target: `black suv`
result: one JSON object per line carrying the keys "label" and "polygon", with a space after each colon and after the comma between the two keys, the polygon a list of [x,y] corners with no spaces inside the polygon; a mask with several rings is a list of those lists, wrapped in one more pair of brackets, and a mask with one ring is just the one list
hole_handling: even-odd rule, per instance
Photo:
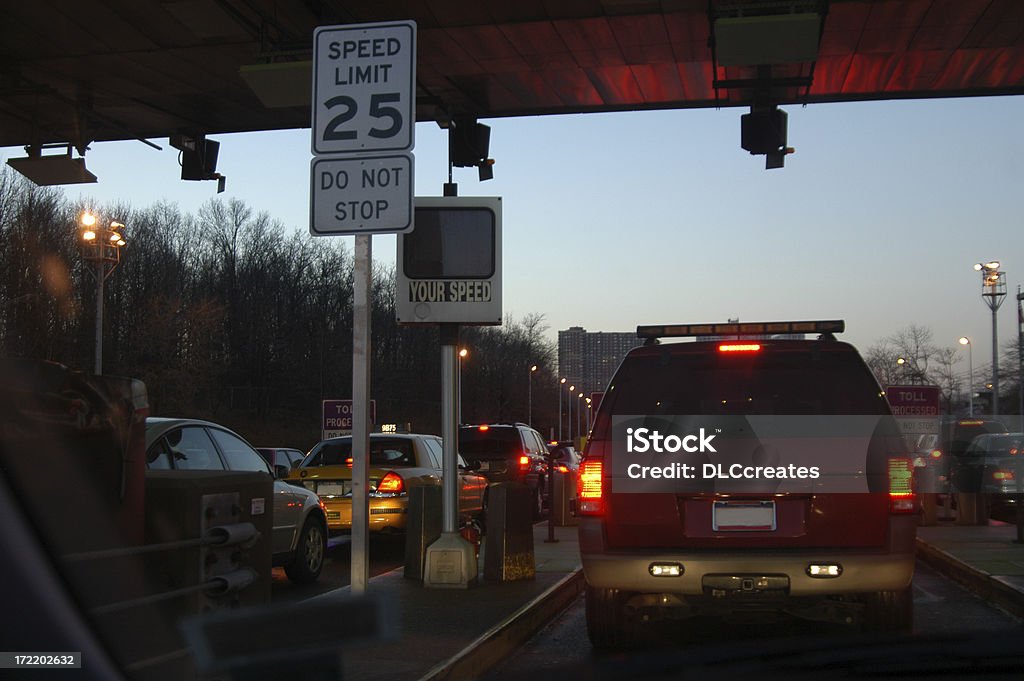
{"label": "black suv", "polygon": [[[911,460],[878,382],[854,348],[833,338],[845,325],[838,321],[689,325],[637,328],[648,344],[630,351],[616,372],[602,401],[580,468],[577,503],[580,548],[586,583],[586,615],[589,637],[596,648],[616,648],[643,642],[648,622],[699,615],[788,614],[812,620],[857,623],[872,629],[908,630],[912,619],[911,581],[915,566],[916,504]],[[659,337],[696,337],[696,342],[659,343]],[[821,333],[816,340],[792,339],[797,333]]]}
{"label": "black suv", "polygon": [[461,425],[459,432],[459,453],[469,462],[477,461],[481,464],[478,472],[486,477],[489,483],[508,482],[521,482],[531,489],[534,518],[541,518],[548,503],[547,481],[548,463],[548,449],[538,431],[523,423],[495,423],[478,425]]}

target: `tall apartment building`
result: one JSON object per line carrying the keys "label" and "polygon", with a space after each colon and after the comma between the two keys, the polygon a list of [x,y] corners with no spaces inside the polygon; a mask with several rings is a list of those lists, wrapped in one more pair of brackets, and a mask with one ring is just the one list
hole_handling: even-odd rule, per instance
{"label": "tall apartment building", "polygon": [[605,390],[616,368],[629,350],[643,344],[634,332],[588,332],[582,327],[571,327],[568,329],[559,331],[559,375],[577,386],[580,391],[587,395]]}

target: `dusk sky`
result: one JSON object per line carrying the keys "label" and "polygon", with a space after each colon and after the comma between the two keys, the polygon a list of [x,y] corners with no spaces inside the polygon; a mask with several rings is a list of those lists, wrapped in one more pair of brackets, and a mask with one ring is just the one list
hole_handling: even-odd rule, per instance
{"label": "dusk sky", "polygon": [[[1009,295],[1000,313],[1000,343],[1016,338],[1016,286],[1024,281],[1024,232],[1021,228],[1024,97],[1003,97],[789,106],[789,142],[796,150],[782,170],[765,171],[764,158],[751,156],[739,147],[741,109],[659,111],[489,120],[495,179],[479,183],[475,169],[455,169],[460,194],[504,197],[504,314],[544,313],[553,339],[557,331],[577,324],[591,331],[628,331],[647,323],[844,318],[848,331],[842,337],[863,348],[912,323],[932,329],[936,344],[952,348],[961,334],[974,339],[975,368],[991,359],[991,315],[980,296],[980,279],[972,264],[995,259],[1003,262]],[[235,197],[283,222],[285,230],[309,231],[310,132],[306,130],[209,136],[221,142],[218,170],[228,177],[223,199]],[[162,138],[160,153],[138,142],[94,143],[86,161],[100,183],[65,187],[66,195],[103,205],[123,200],[138,208],[168,199],[190,213],[215,196],[215,182],[180,182],[176,153]],[[439,196],[447,176],[445,133],[431,123],[416,126],[416,195]],[[373,238],[374,258],[393,262],[396,247],[393,235]],[[22,155],[20,149],[5,149],[3,159]]]}

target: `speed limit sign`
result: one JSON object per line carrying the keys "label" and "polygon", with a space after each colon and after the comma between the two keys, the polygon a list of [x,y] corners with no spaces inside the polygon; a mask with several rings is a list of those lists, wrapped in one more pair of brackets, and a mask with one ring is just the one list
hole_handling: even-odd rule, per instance
{"label": "speed limit sign", "polygon": [[411,150],[414,145],[415,107],[416,24],[412,21],[320,27],[314,31],[314,48],[312,132],[312,153],[316,155]]}

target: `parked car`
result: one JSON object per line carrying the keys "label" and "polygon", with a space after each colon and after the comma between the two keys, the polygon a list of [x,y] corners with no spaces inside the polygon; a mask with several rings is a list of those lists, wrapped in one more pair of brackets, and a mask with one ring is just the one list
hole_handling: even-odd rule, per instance
{"label": "parked car", "polygon": [[[146,436],[147,468],[151,470],[212,470],[254,471],[274,475],[269,465],[252,446],[236,433],[218,424],[192,419],[150,417],[146,419]],[[327,524],[325,511],[316,495],[307,490],[288,484],[275,476],[272,514],[273,530],[272,543],[273,565],[283,567],[290,581],[301,584],[315,582],[323,567],[327,546]]]}
{"label": "parked car", "polygon": [[479,471],[491,483],[516,482],[525,484],[531,491],[533,514],[535,519],[542,518],[545,508],[549,507],[547,479],[548,467],[548,449],[539,433],[524,423],[494,423],[477,425],[461,425],[459,431],[459,453],[471,462],[479,462]]}
{"label": "parked car", "polygon": [[965,485],[977,483],[975,491],[987,495],[987,501],[993,515],[1004,517],[1024,499],[1024,433],[981,434],[973,440],[961,457],[961,479],[970,477],[971,482]]}
{"label": "parked car", "polygon": [[575,475],[578,471],[581,457],[571,442],[553,442],[548,444],[552,464],[558,472]]}
{"label": "parked car", "polygon": [[[442,485],[442,441],[439,436],[420,434],[394,434],[372,433],[370,437],[369,468],[369,529],[373,532],[405,531],[407,518],[409,489],[416,485]],[[327,511],[327,525],[330,532],[348,532],[352,525],[352,446],[351,435],[322,441],[312,448],[298,468],[288,476],[288,480],[318,494]],[[459,477],[460,521],[483,520],[487,480],[469,469],[461,456],[459,462]]]}
{"label": "parked car", "polygon": [[[581,463],[577,505],[588,633],[596,648],[618,648],[643,641],[641,623],[701,614],[724,615],[741,612],[786,613],[810,619],[839,622],[859,621],[869,628],[907,630],[912,622],[911,580],[914,572],[917,505],[911,490],[912,462],[878,383],[854,347],[833,338],[845,326],[840,321],[653,327],[637,328],[648,344],[630,351],[616,372],[605,395]],[[651,487],[643,493],[622,485],[632,476],[643,448],[630,439],[649,434],[633,424],[654,428],[668,422],[693,424],[693,433],[672,443],[705,458],[699,474],[710,479],[652,480],[630,481]],[[832,479],[792,480],[792,489],[805,488],[806,492],[777,491],[779,467],[792,452],[763,446],[754,422],[778,429],[787,423],[789,440],[773,440],[795,451],[812,443],[807,455],[855,468],[850,478],[863,486],[863,492],[828,492]],[[744,492],[726,491],[716,464],[730,435],[749,446],[750,460],[775,472]],[[872,427],[862,439],[840,437],[831,430],[812,434],[824,417],[840,417],[853,428]],[[746,333],[821,333],[817,340],[707,340],[707,336],[735,338]],[[835,452],[860,447],[860,463],[838,457]],[[658,338],[696,336],[697,342],[659,343]],[[660,461],[686,460],[666,453]],[[800,470],[788,469],[790,477],[801,478]]]}
{"label": "parked car", "polygon": [[947,441],[944,449],[948,454],[946,465],[948,470],[948,476],[955,491],[962,492],[976,493],[980,491],[981,481],[977,458],[978,449],[969,451],[972,443],[979,437],[988,434],[1006,434],[1007,430],[1004,424],[1000,421],[989,418],[968,417],[949,421],[943,427]]}
{"label": "parked car", "polygon": [[260,454],[275,470],[277,466],[284,466],[288,472],[297,467],[301,461],[305,458],[305,453],[300,450],[292,448],[270,447],[257,447],[256,449]]}

